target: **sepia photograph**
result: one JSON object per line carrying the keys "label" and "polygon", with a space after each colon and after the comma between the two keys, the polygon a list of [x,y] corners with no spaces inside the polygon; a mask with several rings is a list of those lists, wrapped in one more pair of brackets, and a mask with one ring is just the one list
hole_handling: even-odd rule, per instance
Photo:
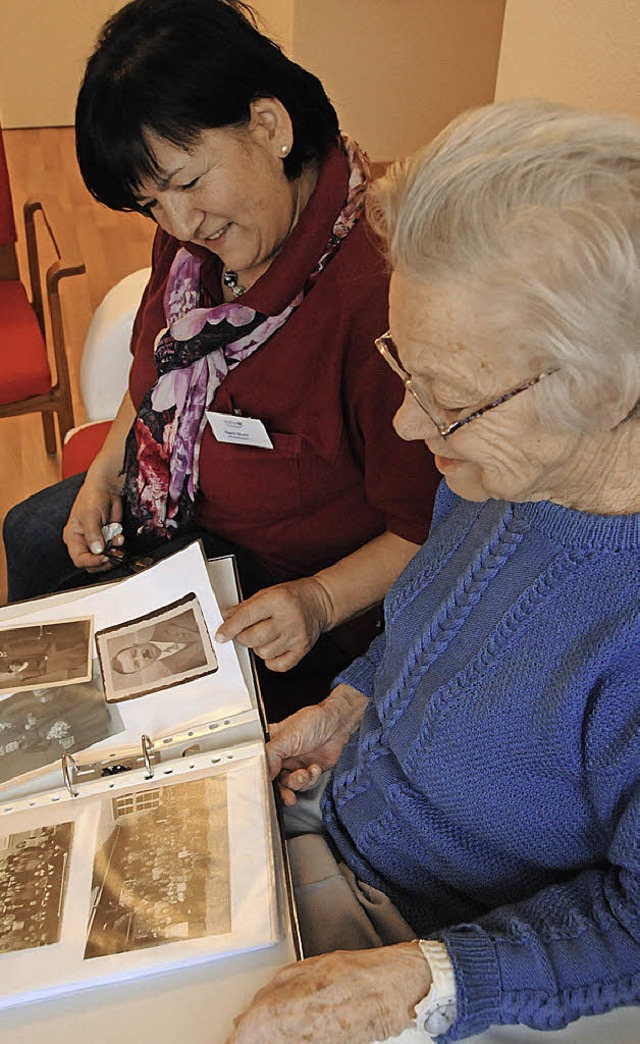
{"label": "sepia photograph", "polygon": [[0,954],[50,945],[59,942],[73,828],[73,823],[63,823],[0,837]]}
{"label": "sepia photograph", "polygon": [[231,910],[227,799],[227,780],[224,776],[167,784],[122,793],[102,804],[92,883],[92,903],[85,954],[86,959],[209,936],[227,934],[231,931]]}
{"label": "sepia photograph", "polygon": [[87,681],[91,678],[91,653],[92,617],[53,622],[36,625],[20,626],[0,629],[0,693]]}
{"label": "sepia photograph", "polygon": [[184,598],[151,614],[96,633],[96,642],[106,699],[110,702],[129,700],[215,672],[218,664],[200,604],[195,594],[191,593]]}
{"label": "sepia photograph", "polygon": [[8,696],[0,701],[0,784],[26,773],[42,768],[59,760],[63,752],[71,754],[84,750],[101,741],[124,731],[124,725],[117,707],[106,704],[98,662],[94,659],[92,677],[90,681],[72,685],[49,688],[38,688]]}

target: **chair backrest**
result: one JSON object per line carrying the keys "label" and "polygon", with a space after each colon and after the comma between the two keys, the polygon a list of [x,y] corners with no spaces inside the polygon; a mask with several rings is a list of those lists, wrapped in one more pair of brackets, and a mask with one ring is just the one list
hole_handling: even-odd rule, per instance
{"label": "chair backrest", "polygon": [[[56,202],[49,199],[46,208],[42,199],[28,199],[22,207],[27,266],[25,271],[30,285],[30,299],[19,269],[16,247],[16,231],[4,142],[0,127],[0,286],[3,312],[1,325],[3,370],[0,374],[0,417],[5,418],[35,412],[42,414],[47,453],[52,455],[57,451],[53,414],[57,414],[61,443],[74,422],[71,384],[65,342],[60,287],[62,280],[85,272],[84,262],[67,248],[67,236],[61,249],[60,231],[54,235],[53,224],[62,229],[62,222],[55,219]],[[55,257],[44,277],[49,324],[45,323],[42,277],[38,244],[38,229],[46,234]],[[56,384],[52,384],[51,363],[55,365]]]}
{"label": "chair backrest", "polygon": [[130,340],[135,316],[151,272],[151,268],[145,268],[126,276],[109,291],[95,312],[86,336],[81,363],[80,383],[88,420],[112,419],[116,413],[128,384],[128,376],[131,363]]}
{"label": "chair backrest", "polygon": [[12,199],[1,125],[0,126],[0,279],[18,280],[19,276],[15,245],[17,237],[12,203]]}
{"label": "chair backrest", "polygon": [[0,126],[0,245],[15,243],[17,238],[14,218],[10,185],[1,125]]}

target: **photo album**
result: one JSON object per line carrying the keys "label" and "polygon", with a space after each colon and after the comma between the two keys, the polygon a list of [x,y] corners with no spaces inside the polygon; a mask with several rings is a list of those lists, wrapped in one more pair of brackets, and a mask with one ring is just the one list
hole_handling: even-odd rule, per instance
{"label": "photo album", "polygon": [[267,946],[279,940],[281,927],[274,863],[273,808],[264,752],[264,733],[256,697],[246,683],[232,643],[217,644],[213,638],[222,620],[200,544],[194,544],[126,580],[20,604],[14,614],[0,613],[0,1009],[62,992],[154,972]]}

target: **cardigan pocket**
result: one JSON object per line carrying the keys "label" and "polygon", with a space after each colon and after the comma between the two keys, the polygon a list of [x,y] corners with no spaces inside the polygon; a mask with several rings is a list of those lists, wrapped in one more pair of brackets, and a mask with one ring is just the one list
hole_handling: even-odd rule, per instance
{"label": "cardigan pocket", "polygon": [[269,432],[273,449],[219,442],[207,430],[203,436],[201,455],[200,492],[220,520],[227,520],[239,517],[250,519],[271,519],[282,518],[298,511],[301,500],[300,471],[300,457],[303,452],[303,439],[300,435]]}

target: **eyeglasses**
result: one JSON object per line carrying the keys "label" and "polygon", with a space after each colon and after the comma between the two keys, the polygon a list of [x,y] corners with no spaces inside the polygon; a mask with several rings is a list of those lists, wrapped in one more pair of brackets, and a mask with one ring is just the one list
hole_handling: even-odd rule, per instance
{"label": "eyeglasses", "polygon": [[[389,330],[380,337],[375,340],[375,346],[390,367],[401,380],[405,388],[413,397],[423,411],[434,425],[443,439],[447,439],[456,431],[524,391],[538,383],[546,377],[557,372],[557,368],[546,371],[518,386],[508,391],[493,401],[473,411],[465,417],[452,420],[448,423],[444,423],[436,419],[434,409],[431,404],[427,405],[423,402],[424,393],[419,394],[415,389],[411,375],[406,371],[396,356],[396,349]],[[451,414],[461,412],[457,410],[445,411]]]}

